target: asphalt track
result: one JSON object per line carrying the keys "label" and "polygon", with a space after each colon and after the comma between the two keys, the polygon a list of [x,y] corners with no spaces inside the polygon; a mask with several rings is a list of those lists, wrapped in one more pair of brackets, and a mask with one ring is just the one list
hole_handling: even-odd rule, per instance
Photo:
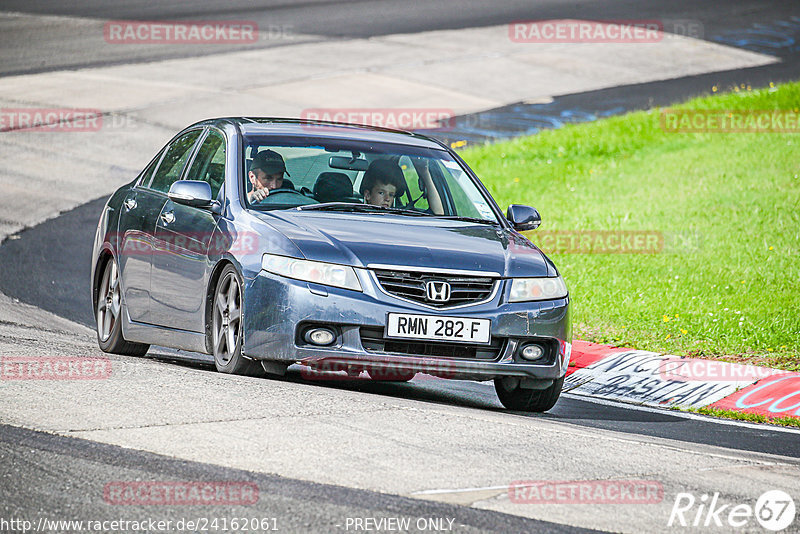
{"label": "asphalt track", "polygon": [[[453,505],[322,484],[180,460],[80,439],[59,436],[0,424],[0,491],[4,496],[3,506],[14,517],[38,522],[39,518],[49,521],[82,520],[102,521],[151,519],[155,521],[171,521],[175,532],[180,519],[196,521],[200,518],[256,518],[269,520],[266,524],[282,532],[331,532],[347,530],[347,518],[364,517],[391,517],[406,518],[413,524],[421,518],[450,519],[458,532],[540,532],[573,533],[594,531],[500,513]],[[104,497],[104,481],[146,480],[156,482],[176,480],[213,484],[222,481],[256,484],[258,491],[257,505],[187,505],[139,506],[132,505],[112,506]],[[32,452],[36,455],[36,462],[25,461]],[[62,529],[50,528],[42,531],[57,531]]]}
{"label": "asphalt track", "polygon": [[[152,2],[148,0],[120,1],[88,0],[74,3],[49,0],[4,0],[2,11],[26,14],[77,17],[89,19],[176,20],[251,20],[257,22],[260,28],[282,28],[303,39],[329,39],[377,36],[391,34],[489,26],[508,23],[517,20],[564,19],[693,21],[702,23],[703,37],[709,40],[731,38],[760,24],[781,23],[772,32],[787,33],[786,22],[800,14],[797,3],[780,0],[735,0],[723,2],[698,2],[691,0],[608,1],[580,0],[568,3],[558,0],[442,0],[414,3],[410,10],[408,0],[266,0],[254,5],[246,0],[191,2]],[[88,47],[92,37],[79,30],[70,30],[68,21],[54,19],[51,23],[27,26],[0,34],[0,75],[16,74],[193,56],[234,50],[228,47],[221,48],[140,46],[109,51],[107,46]],[[268,39],[252,46],[268,47],[294,43],[278,39]],[[768,42],[761,36],[760,43]]]}
{"label": "asphalt track", "polygon": [[[0,265],[5,266],[0,282],[0,292],[92,328],[94,319],[89,294],[88,276],[91,260],[91,246],[97,218],[106,199],[98,199],[33,228],[21,232],[0,246]],[[547,416],[570,424],[731,448],[739,450],[770,453],[800,458],[800,434],[777,431],[765,427],[725,425],[710,418],[688,419],[683,415],[662,411],[644,411],[631,409],[623,405],[601,405],[573,396],[564,396]],[[424,402],[437,402],[484,409],[497,409],[499,405],[492,384],[457,381],[427,380],[411,384],[379,384],[364,382],[325,382],[324,387],[354,389],[374,394],[417,399]],[[296,372],[287,379],[301,381]],[[212,367],[198,364],[213,373]]]}
{"label": "asphalt track", "polygon": [[[701,20],[706,38],[781,57],[783,63],[744,71],[725,72],[558,97],[551,104],[531,105],[516,104],[461,119],[462,129],[441,135],[445,138],[479,140],[530,133],[573,120],[588,120],[633,109],[666,104],[708,92],[708,87],[750,84],[755,87],[799,78],[797,28],[789,23],[800,15],[797,3],[735,0],[724,4],[725,16],[719,17],[719,4],[690,2],[591,2],[530,1],[484,2],[473,0],[441,0],[410,9],[404,0],[368,1],[273,1],[251,8],[247,2],[164,3],[91,1],[75,7],[66,3],[6,0],[2,10],[24,13],[75,16],[99,19],[120,18],[179,20],[208,18],[256,20],[260,25],[289,26],[304,39],[319,40],[501,24],[520,19],[569,18],[620,19],[663,18]],[[108,507],[98,495],[95,481],[125,478],[204,480],[252,480],[261,490],[260,513],[282,518],[286,531],[328,531],[341,529],[339,518],[359,516],[455,517],[462,532],[580,531],[569,527],[487,511],[335,486],[331,486],[179,460],[118,447],[0,425],[0,491],[5,501],[4,508],[19,516],[38,514],[66,520],[71,517],[109,518],[132,517],[141,511],[131,507],[123,514]],[[88,279],[93,231],[104,199],[98,199],[11,237],[0,245],[0,292],[82,324],[93,325]],[[593,402],[566,394],[545,417],[564,424],[800,458],[799,434],[763,427],[739,425],[664,411],[635,409],[621,404]],[[5,31],[0,36],[0,75],[5,75],[147,61],[214,53],[210,50],[124,49],[124,56],[108,57],[82,46],[81,37],[52,27],[35,27],[21,41]],[[318,383],[318,387],[360,391],[367,395],[375,395],[488,410],[500,409],[492,388],[486,384],[427,380],[410,384]],[[187,509],[164,508],[157,513],[166,520],[187,516]],[[509,119],[527,113],[541,118],[520,126]],[[202,516],[231,515],[231,509],[202,508]],[[207,364],[171,360],[171,365],[196,367],[213,373]],[[68,33],[75,46],[62,48],[60,40]],[[282,381],[301,381],[295,372]],[[24,47],[25,63],[16,61]],[[271,41],[256,46],[282,46]]]}
{"label": "asphalt track", "polygon": [[[687,2],[621,2],[615,3],[579,2],[566,6],[559,2],[491,2],[443,0],[432,6],[409,10],[402,1],[314,1],[295,3],[272,2],[254,9],[235,2],[152,4],[148,2],[85,2],[78,6],[52,2],[23,2],[14,0],[4,3],[4,10],[32,13],[104,18],[172,19],[201,18],[253,19],[261,25],[290,24],[296,32],[327,37],[345,37],[499,24],[521,19],[566,18],[630,19],[663,18],[701,21],[707,38],[739,44],[761,52],[769,49],[785,61],[772,66],[622,87],[560,97],[552,103],[525,107],[550,118],[540,127],[557,127],[565,116],[577,117],[575,110],[583,110],[582,120],[673,102],[715,84],[757,84],[794,79],[800,76],[792,32],[800,32],[800,26],[783,25],[784,40],[745,39],[750,29],[768,21],[790,20],[800,14],[798,5],[784,2],[739,1],[726,3],[726,17],[717,16],[715,7]],[[97,218],[105,199],[98,199],[8,239],[0,247],[0,263],[3,267],[0,292],[90,327],[93,323],[88,280],[92,238]],[[726,427],[712,422],[688,420],[675,415],[641,412],[564,398],[551,414],[577,424],[763,452],[800,456],[800,442],[794,435],[747,428]],[[503,136],[532,133],[530,124],[525,132],[515,130],[511,118],[524,112],[518,104],[497,110],[489,110],[466,121],[482,130],[479,135],[501,132]],[[423,399],[481,406],[488,387],[450,389],[446,383],[437,381],[433,392],[426,388],[416,393]],[[52,69],[99,64],[92,57],[92,51],[83,54],[81,64],[68,51],[46,55],[47,35],[33,35],[34,47],[53,61]],[[157,60],[166,57],[137,52],[128,62]],[[446,134],[456,138],[460,132]]]}

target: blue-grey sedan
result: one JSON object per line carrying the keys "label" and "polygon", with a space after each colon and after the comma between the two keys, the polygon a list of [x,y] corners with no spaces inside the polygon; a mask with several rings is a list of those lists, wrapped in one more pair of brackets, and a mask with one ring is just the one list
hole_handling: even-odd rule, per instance
{"label": "blue-grey sedan", "polygon": [[374,380],[409,381],[418,373],[442,378],[493,381],[502,404],[512,410],[543,411],[550,409],[559,397],[570,357],[571,337],[568,290],[553,263],[520,232],[538,227],[540,216],[534,208],[512,204],[504,214],[470,168],[446,144],[418,134],[346,124],[267,118],[222,118],[192,124],[167,143],[136,178],[113,193],[102,211],[94,242],[91,284],[99,347],[110,353],[144,355],[151,344],[210,354],[220,372],[240,374],[282,374],[294,363],[313,376],[367,377]]}

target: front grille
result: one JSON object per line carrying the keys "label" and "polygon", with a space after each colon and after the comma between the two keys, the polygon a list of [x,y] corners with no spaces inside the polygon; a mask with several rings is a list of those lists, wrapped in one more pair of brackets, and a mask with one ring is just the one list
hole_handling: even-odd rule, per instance
{"label": "front grille", "polygon": [[[431,272],[429,273],[392,270],[377,270],[373,270],[384,291],[395,296],[437,308],[443,308],[483,301],[489,298],[492,293],[496,279],[489,277],[447,274]],[[427,281],[446,282],[450,285],[450,298],[445,302],[439,302],[428,299],[426,292],[426,285]]]}
{"label": "front grille", "polygon": [[494,360],[500,356],[505,340],[501,338],[492,338],[490,344],[477,346],[446,342],[431,342],[408,340],[385,339],[381,328],[371,328],[361,327],[360,332],[362,346],[369,352],[380,352],[416,356],[424,356],[467,359]]}

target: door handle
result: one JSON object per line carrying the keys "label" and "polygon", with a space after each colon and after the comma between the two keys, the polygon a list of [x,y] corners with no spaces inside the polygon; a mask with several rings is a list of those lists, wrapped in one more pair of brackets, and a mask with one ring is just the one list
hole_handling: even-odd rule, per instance
{"label": "door handle", "polygon": [[127,210],[132,210],[136,208],[137,207],[137,203],[135,199],[136,198],[128,198],[124,201],[124,205]]}
{"label": "door handle", "polygon": [[160,215],[161,220],[166,224],[170,224],[170,223],[174,222],[175,219],[174,212],[170,211],[169,212],[165,212]]}

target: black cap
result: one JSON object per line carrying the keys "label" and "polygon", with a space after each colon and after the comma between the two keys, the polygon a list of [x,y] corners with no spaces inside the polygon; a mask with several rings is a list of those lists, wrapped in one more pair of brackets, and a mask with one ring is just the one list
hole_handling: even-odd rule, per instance
{"label": "black cap", "polygon": [[253,171],[256,169],[260,169],[269,175],[280,173],[290,174],[286,170],[285,163],[282,156],[277,152],[270,150],[262,150],[255,155],[251,162],[249,171]]}

